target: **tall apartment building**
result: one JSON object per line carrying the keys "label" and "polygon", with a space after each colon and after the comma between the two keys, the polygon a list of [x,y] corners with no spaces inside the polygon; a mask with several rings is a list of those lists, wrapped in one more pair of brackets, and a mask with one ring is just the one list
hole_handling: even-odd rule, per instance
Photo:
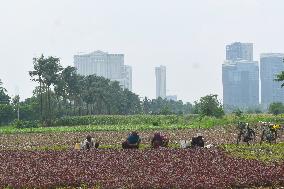
{"label": "tall apartment building", "polygon": [[259,105],[259,69],[258,62],[253,60],[253,47],[252,43],[242,43],[236,42],[226,46],[226,61],[223,63],[222,68],[223,95],[223,103],[225,109],[234,108],[243,108],[254,107]]}
{"label": "tall apartment building", "polygon": [[254,107],[259,104],[259,71],[258,62],[256,61],[238,60],[240,61],[226,61],[222,66],[222,70],[223,92],[223,101],[224,107],[236,107],[241,108]]}
{"label": "tall apartment building", "polygon": [[155,69],[156,81],[156,98],[160,97],[164,99],[165,97],[166,99],[166,67],[161,65],[160,67],[156,67]]}
{"label": "tall apartment building", "polygon": [[284,71],[284,65],[283,60],[284,58],[284,54],[278,53],[264,53],[260,55],[260,69],[261,89],[261,104],[265,107],[267,108],[271,103],[276,102],[280,102],[284,103],[284,88],[281,88],[281,82],[274,81],[274,78],[275,80],[277,74],[278,74],[282,71]]}
{"label": "tall apartment building", "polygon": [[107,52],[99,51],[94,51],[94,52],[87,54],[82,54],[74,55],[74,65],[77,70],[77,73],[85,76],[95,74],[95,75],[104,77],[109,79],[113,81],[118,81],[120,84],[122,88],[126,88],[130,90],[131,92],[132,88],[132,70],[130,66],[128,66],[124,65],[124,54],[108,54]]}
{"label": "tall apartment building", "polygon": [[253,43],[244,43],[236,42],[226,46],[226,60],[234,60],[232,61],[239,60],[244,60],[253,61]]}

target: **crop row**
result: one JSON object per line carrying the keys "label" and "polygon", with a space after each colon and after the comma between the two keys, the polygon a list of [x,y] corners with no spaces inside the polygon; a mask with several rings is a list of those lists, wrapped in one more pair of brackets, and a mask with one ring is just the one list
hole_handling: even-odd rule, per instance
{"label": "crop row", "polygon": [[[59,132],[45,133],[34,133],[12,134],[0,134],[0,150],[9,150],[13,149],[17,150],[38,148],[50,146],[66,146],[69,150],[73,148],[75,143],[84,140],[87,135],[91,135],[95,140],[100,141],[101,145],[120,145],[126,138],[129,132],[130,131],[124,132],[65,132],[57,133]],[[166,134],[170,140],[170,143],[179,143],[180,140],[191,140],[192,137],[198,134],[203,135],[206,144],[215,144],[215,145],[227,143],[232,143],[236,141],[236,132],[233,128],[219,127],[208,129],[194,129],[172,130],[162,130],[162,133]],[[150,130],[146,131],[139,131],[139,134],[142,140],[142,144],[149,144],[152,136],[153,137],[154,133],[161,130]]]}
{"label": "crop row", "polygon": [[[284,122],[284,115],[275,116],[267,114],[259,114],[255,115],[244,115],[239,117],[232,115],[227,115],[222,118],[206,117],[201,117],[197,115],[179,115],[181,116],[175,115],[105,115],[83,116],[67,116],[56,119],[52,121],[52,127],[67,126],[89,125],[96,126],[101,126],[106,125],[108,126],[113,125],[117,126],[118,125],[150,125],[154,126],[169,125],[191,125],[192,127],[196,127],[209,128],[213,126],[220,125],[236,124],[239,121],[244,121],[253,124],[257,123],[259,121],[273,122],[282,123]],[[12,125],[17,128],[21,129],[26,128],[36,128],[42,126],[39,121],[20,121],[16,120]]]}
{"label": "crop row", "polygon": [[[94,140],[100,141],[101,145],[110,145],[119,146],[126,138],[129,132],[129,131],[118,132],[108,131],[92,132],[62,132],[40,133],[0,134],[0,150],[8,150],[15,149],[15,150],[40,148],[44,147],[63,146],[68,149],[72,149],[75,143],[84,140],[87,135],[90,135],[96,139]],[[209,129],[197,129],[163,130],[149,130],[139,131],[139,134],[142,139],[142,144],[149,144],[149,143],[155,132],[160,131],[168,136],[170,143],[174,144],[178,144],[180,140],[191,140],[191,138],[197,135],[203,135],[206,145],[211,144],[216,145],[225,144],[236,143],[237,136],[238,132],[235,127],[214,127]],[[284,141],[284,133],[279,133],[280,137],[277,142]],[[260,140],[260,132],[257,132],[257,137],[255,143],[258,143]]]}

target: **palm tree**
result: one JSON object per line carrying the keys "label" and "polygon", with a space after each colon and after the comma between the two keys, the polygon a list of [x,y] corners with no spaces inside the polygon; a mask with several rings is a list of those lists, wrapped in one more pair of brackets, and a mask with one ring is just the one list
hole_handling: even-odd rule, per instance
{"label": "palm tree", "polygon": [[42,77],[44,68],[45,60],[43,55],[42,55],[38,58],[33,58],[34,71],[29,71],[29,75],[33,78],[30,80],[37,82],[39,82],[40,87],[39,85],[40,100],[40,104],[41,120],[43,116],[43,95],[42,91],[43,87],[42,85],[43,83]]}

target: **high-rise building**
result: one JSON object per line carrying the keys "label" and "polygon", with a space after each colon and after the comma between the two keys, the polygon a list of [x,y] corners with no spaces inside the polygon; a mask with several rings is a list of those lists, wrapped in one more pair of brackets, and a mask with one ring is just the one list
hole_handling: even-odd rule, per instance
{"label": "high-rise building", "polygon": [[225,110],[233,109],[238,108],[245,108],[254,107],[259,105],[259,69],[258,62],[253,60],[253,43],[244,43],[236,42],[226,46],[226,61],[223,63],[222,68],[223,95],[223,102]]}
{"label": "high-rise building", "polygon": [[236,42],[226,46],[226,60],[230,60],[234,61],[239,60],[244,60],[253,61],[253,43],[244,43]]}
{"label": "high-rise building", "polygon": [[130,66],[128,66],[124,65],[124,54],[108,54],[107,52],[99,51],[94,51],[94,52],[87,54],[79,54],[74,56],[74,65],[77,70],[77,73],[85,76],[95,74],[95,75],[104,77],[113,81],[118,81],[120,84],[122,88],[126,88],[130,90],[132,90],[132,70]]}
{"label": "high-rise building", "polygon": [[125,81],[124,86],[131,91],[132,91],[132,67],[127,65],[125,65],[124,68],[124,79]]}
{"label": "high-rise building", "polygon": [[284,57],[284,54],[278,53],[265,53],[260,55],[260,69],[261,89],[261,104],[265,107],[267,108],[271,103],[276,102],[280,102],[284,103],[284,90],[281,86],[281,82],[274,81],[274,78],[275,80],[277,74],[278,74],[282,71],[284,71],[284,65],[283,61]]}
{"label": "high-rise building", "polygon": [[259,71],[258,62],[256,61],[238,60],[240,61],[226,61],[222,66],[222,70],[223,92],[223,104],[225,109],[229,109],[255,107],[259,104]]}
{"label": "high-rise building", "polygon": [[165,97],[166,99],[166,67],[161,65],[160,67],[156,67],[155,69],[156,81],[156,98],[160,97],[164,99]]}

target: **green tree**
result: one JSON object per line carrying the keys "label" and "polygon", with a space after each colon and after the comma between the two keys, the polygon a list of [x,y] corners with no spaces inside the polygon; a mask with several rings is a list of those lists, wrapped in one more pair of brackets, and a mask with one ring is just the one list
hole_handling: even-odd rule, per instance
{"label": "green tree", "polygon": [[61,110],[60,101],[60,96],[63,100],[63,103],[65,107],[66,110],[69,103],[69,109],[71,109],[73,103],[73,114],[75,114],[75,112],[76,108],[75,103],[80,104],[80,94],[82,87],[80,86],[81,84],[81,80],[84,78],[76,73],[76,68],[74,67],[69,66],[65,68],[64,68],[60,74],[55,84],[54,89],[57,99],[59,107],[60,111]]}
{"label": "green tree", "polygon": [[14,110],[12,105],[10,105],[10,98],[8,94],[7,95],[7,91],[3,86],[3,84],[0,78],[0,125],[9,123],[10,122],[14,119]]}
{"label": "green tree", "polygon": [[125,111],[123,113],[128,115],[131,114],[137,114],[141,113],[142,109],[140,100],[138,95],[137,95],[133,93],[127,89],[126,88],[123,92],[125,100],[126,103],[124,104],[125,108]]}
{"label": "green tree", "polygon": [[62,68],[60,64],[60,60],[61,59],[50,56],[44,60],[45,62],[42,76],[43,80],[44,85],[45,84],[47,91],[46,90],[47,95],[48,107],[48,122],[50,122],[51,110],[51,85],[55,85],[58,80],[59,76],[59,72],[63,69]]}
{"label": "green tree", "polygon": [[12,105],[8,104],[0,104],[0,125],[7,124],[14,120],[15,118],[15,113]]}
{"label": "green tree", "polygon": [[280,102],[276,102],[271,104],[270,103],[269,109],[269,113],[271,113],[275,115],[277,115],[283,113],[284,113],[284,105]]}
{"label": "green tree", "polygon": [[197,113],[201,115],[202,116],[208,116],[221,117],[224,115],[224,111],[222,105],[217,98],[217,95],[206,95],[208,96],[201,97],[199,102],[195,102],[196,109]]}
{"label": "green tree", "polygon": [[29,74],[31,78],[31,80],[39,83],[39,87],[38,90],[40,97],[40,110],[41,120],[43,117],[43,84],[43,80],[42,78],[44,70],[44,65],[46,61],[43,55],[42,55],[38,58],[33,58],[33,71],[29,71]]}
{"label": "green tree", "polygon": [[0,78],[0,104],[9,104],[10,102],[10,98],[7,93],[7,90],[2,86],[3,84]]}
{"label": "green tree", "polygon": [[145,114],[149,114],[151,111],[151,100],[146,97],[143,99],[142,106],[144,115]]}
{"label": "green tree", "polygon": [[21,120],[27,120],[31,121],[32,120],[39,120],[41,119],[40,110],[40,97],[39,95],[35,96],[30,97],[19,103],[20,115]]}
{"label": "green tree", "polygon": [[51,86],[56,84],[56,81],[57,83],[59,77],[59,73],[62,69],[59,58],[54,57],[50,56],[51,57],[45,58],[42,54],[40,58],[33,58],[34,70],[29,72],[30,76],[31,76],[33,81],[39,82],[40,86],[39,88],[41,101],[41,115],[43,115],[43,91],[44,89],[47,98],[46,99],[47,112],[45,116],[44,115],[44,120],[48,126],[49,125],[51,124]]}
{"label": "green tree", "polygon": [[284,79],[284,71],[280,72],[282,73],[277,74],[275,79],[274,80],[279,82],[283,82],[281,85],[281,87],[284,87],[284,81],[283,83]]}

